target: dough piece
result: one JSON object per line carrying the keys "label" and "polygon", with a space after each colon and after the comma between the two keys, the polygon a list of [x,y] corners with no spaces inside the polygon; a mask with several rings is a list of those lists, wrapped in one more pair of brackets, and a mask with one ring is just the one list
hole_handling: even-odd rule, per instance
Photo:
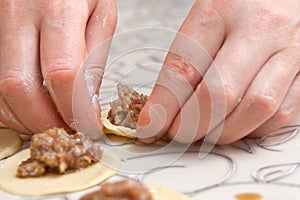
{"label": "dough piece", "polygon": [[5,126],[0,120],[0,128],[7,128],[6,124]]}
{"label": "dough piece", "polygon": [[93,144],[93,142],[80,133],[76,133],[71,135],[67,133],[64,129],[60,128],[53,128],[45,131],[45,132],[33,135],[31,139],[30,146],[30,158],[19,165],[17,172],[17,176],[25,178],[28,177],[36,177],[44,175],[48,171],[56,171],[61,174],[63,174],[70,170],[76,170],[87,167],[101,159],[102,153],[101,148]]}
{"label": "dough piece", "polygon": [[140,183],[130,179],[125,179],[120,181],[114,182],[104,183],[100,189],[92,193],[83,196],[80,200],[117,200],[121,199],[132,200],[191,200],[190,198],[180,193],[160,187],[147,187]]}
{"label": "dough piece", "polygon": [[139,94],[139,93],[129,86],[120,84],[117,84],[118,92],[118,99],[114,100],[115,101],[110,102],[110,108],[111,108],[108,114],[108,119],[114,124],[118,126],[124,126],[129,128],[136,129],[136,122],[138,121],[139,115],[142,109],[146,103],[148,96],[143,94]]}
{"label": "dough piece", "polygon": [[132,129],[127,127],[122,126],[118,126],[111,123],[107,118],[109,110],[106,110],[101,112],[101,119],[104,126],[104,133],[107,134],[114,134],[120,136],[131,138],[135,138],[137,137],[136,133],[136,129]]}
{"label": "dough piece", "polygon": [[152,186],[148,188],[152,194],[153,199],[156,200],[191,200],[191,198],[190,198],[185,195],[175,191],[160,187],[154,186]]}
{"label": "dough piece", "polygon": [[30,155],[29,148],[17,154],[6,160],[2,166],[0,166],[0,188],[5,191],[14,194],[24,196],[41,196],[53,194],[74,192],[88,188],[96,185],[116,174],[121,164],[121,160],[114,154],[104,149],[101,161],[81,170],[61,175],[57,174],[46,174],[45,176],[33,178],[18,178],[16,175],[16,171],[19,163],[24,160],[28,159]]}
{"label": "dough piece", "polygon": [[114,182],[110,182],[103,184],[99,190],[92,193],[86,195],[79,199],[82,200],[134,200],[153,200],[152,195],[148,189],[143,184],[138,182],[131,179],[125,179],[120,181]]}
{"label": "dough piece", "polygon": [[21,148],[22,144],[22,140],[18,134],[18,133],[8,129],[0,129],[0,160],[9,156],[13,154],[19,150]]}

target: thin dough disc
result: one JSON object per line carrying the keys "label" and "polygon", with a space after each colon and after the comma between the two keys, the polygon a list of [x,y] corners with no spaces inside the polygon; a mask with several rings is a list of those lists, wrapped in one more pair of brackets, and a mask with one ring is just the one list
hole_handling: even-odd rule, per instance
{"label": "thin dough disc", "polygon": [[100,163],[96,163],[91,166],[81,170],[72,173],[61,175],[53,174],[49,174],[45,176],[36,178],[17,178],[16,173],[17,167],[21,161],[25,160],[29,157],[30,153],[29,148],[17,154],[6,160],[4,164],[0,168],[0,188],[7,192],[18,195],[27,196],[41,196],[53,194],[74,192],[88,188],[96,185],[116,174],[121,164],[121,160],[114,154],[108,151],[103,150],[103,154]]}
{"label": "thin dough disc", "polygon": [[6,124],[5,126],[0,120],[0,128],[7,128]]}
{"label": "thin dough disc", "polygon": [[9,156],[13,154],[19,150],[22,145],[22,140],[18,134],[18,133],[8,129],[0,129],[0,160]]}
{"label": "thin dough disc", "polygon": [[186,200],[191,200],[190,198],[180,193],[170,190],[160,187],[156,187],[153,186],[149,187],[150,191],[152,194],[154,200]]}
{"label": "thin dough disc", "polygon": [[106,110],[101,112],[101,119],[104,126],[104,133],[107,134],[114,134],[120,136],[131,138],[136,138],[137,136],[136,131],[137,130],[122,126],[117,126],[111,123],[107,118],[109,110]]}

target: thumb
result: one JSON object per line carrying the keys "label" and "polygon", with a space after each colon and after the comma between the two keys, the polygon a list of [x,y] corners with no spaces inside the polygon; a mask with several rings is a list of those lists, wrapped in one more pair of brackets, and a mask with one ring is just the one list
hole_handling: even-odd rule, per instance
{"label": "thumb", "polygon": [[88,135],[92,139],[100,139],[103,134],[103,127],[100,114],[101,114],[98,96],[107,57],[117,21],[116,2],[107,0],[96,4],[90,17],[86,29],[86,40],[87,50],[89,53],[83,66],[81,67],[77,76],[73,93],[73,115],[75,122],[76,130]]}
{"label": "thumb", "polygon": [[104,70],[105,66],[107,53],[110,46],[111,37],[103,42],[90,52],[85,61],[83,65],[80,69],[77,75],[74,85],[72,107],[73,111],[74,123],[76,130],[83,133],[88,136],[92,139],[100,139],[103,134],[103,126],[101,121],[99,100],[98,96]]}

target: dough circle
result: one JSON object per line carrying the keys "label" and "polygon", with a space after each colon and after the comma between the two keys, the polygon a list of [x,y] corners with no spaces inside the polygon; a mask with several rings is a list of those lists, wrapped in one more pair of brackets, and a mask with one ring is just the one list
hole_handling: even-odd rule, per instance
{"label": "dough circle", "polygon": [[148,187],[151,193],[154,200],[186,200],[190,200],[192,199],[180,193],[176,192],[175,191],[160,187],[155,186],[151,186],[149,187]]}
{"label": "dough circle", "polygon": [[7,128],[7,126],[0,121],[0,128]]}
{"label": "dough circle", "polygon": [[131,138],[136,138],[137,136],[137,135],[136,131],[137,130],[122,126],[117,126],[113,124],[107,119],[109,110],[105,110],[101,112],[101,119],[104,126],[104,133],[107,134],[114,134],[120,136]]}
{"label": "dough circle", "polygon": [[62,175],[52,174],[48,174],[45,176],[34,178],[18,178],[16,175],[17,168],[20,162],[29,158],[30,154],[30,150],[28,149],[22,151],[6,160],[2,166],[0,166],[0,188],[5,191],[16,195],[27,196],[41,196],[54,194],[65,193],[73,192],[82,190],[96,185],[116,174],[121,165],[121,161],[118,156],[104,149],[101,161],[79,171]]}
{"label": "dough circle", "polygon": [[0,160],[9,156],[15,153],[21,148],[22,144],[22,140],[19,135],[19,134],[9,129],[0,129]]}

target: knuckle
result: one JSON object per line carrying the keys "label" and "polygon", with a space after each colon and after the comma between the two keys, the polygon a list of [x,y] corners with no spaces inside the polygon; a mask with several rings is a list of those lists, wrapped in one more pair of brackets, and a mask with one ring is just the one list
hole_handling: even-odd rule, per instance
{"label": "knuckle", "polygon": [[260,113],[263,115],[267,115],[267,116],[271,115],[276,112],[279,107],[279,101],[274,97],[269,95],[261,94],[259,95],[254,95],[249,102],[249,108],[253,110],[258,113]]}
{"label": "knuckle", "polygon": [[196,68],[192,65],[185,59],[183,57],[173,53],[170,53],[170,58],[166,60],[165,66],[170,68],[172,69],[178,73],[183,75],[188,82],[194,87],[197,85],[200,78],[200,75]]}
{"label": "knuckle", "polygon": [[29,90],[37,86],[39,82],[38,82],[34,80],[25,73],[21,72],[15,72],[12,74],[5,75],[0,78],[0,92],[2,95],[10,97],[11,96],[16,96],[20,94],[24,94],[24,92],[30,92]]}
{"label": "knuckle", "polygon": [[54,62],[54,63],[47,66],[47,71],[45,75],[45,79],[51,83],[56,85],[64,83],[70,83],[74,82],[75,79],[77,74],[77,69],[75,64],[70,62]]}

